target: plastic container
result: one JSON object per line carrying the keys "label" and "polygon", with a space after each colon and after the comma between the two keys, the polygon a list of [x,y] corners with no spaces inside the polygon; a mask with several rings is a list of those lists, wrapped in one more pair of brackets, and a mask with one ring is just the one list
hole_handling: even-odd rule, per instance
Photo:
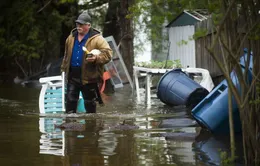
{"label": "plastic container", "polygon": [[198,104],[204,97],[208,95],[209,92],[207,90],[187,76],[181,69],[175,69],[166,73],[161,77],[157,86],[157,97],[164,103],[168,105],[175,105],[173,106],[180,105],[185,105],[192,108]]}
{"label": "plastic container", "polygon": [[[214,133],[225,133],[229,132],[229,123],[228,102],[228,85],[226,80],[224,80],[209,94],[191,111],[192,115],[201,126],[206,128],[209,130]],[[233,96],[232,98],[232,102],[233,116],[234,126],[235,132],[240,133],[241,131],[241,125],[239,112],[237,104]],[[240,87],[238,79],[236,74],[233,70],[231,73],[231,77],[232,81],[237,89],[240,91]],[[251,72],[248,73],[249,80],[251,83],[252,77]]]}
{"label": "plastic container", "polygon": [[[206,128],[212,132],[217,133],[225,133],[229,131],[228,104],[228,87],[227,82],[228,81],[224,80],[207,96],[191,111],[193,116],[196,120],[202,127]],[[239,118],[239,113],[237,105],[234,100],[232,100],[233,114],[234,119],[237,123],[237,118]],[[236,123],[234,123],[235,129],[236,132],[241,131],[241,125]],[[233,81],[237,82],[236,77]]]}
{"label": "plastic container", "polygon": [[245,69],[247,64],[246,65],[247,59],[248,61],[249,59],[248,74],[248,80],[251,84],[252,79],[253,65],[253,57],[251,53],[250,55],[248,60],[247,50],[246,48],[244,51],[245,52],[243,56],[241,57],[239,62],[240,64],[243,68],[244,69]]}
{"label": "plastic container", "polygon": [[82,92],[80,92],[80,96],[77,104],[77,112],[80,113],[87,113],[87,112],[84,105],[84,100],[82,94]]}
{"label": "plastic container", "polygon": [[[206,96],[192,111],[192,115],[201,126],[206,128],[212,132],[215,133],[225,133],[229,132],[229,124],[228,101],[228,85],[226,80],[223,80],[216,88],[211,91],[211,93]],[[234,124],[234,128],[237,133],[241,132],[241,125],[239,112],[237,104],[233,96],[232,100],[233,118]],[[253,59],[253,57],[251,53],[248,71],[248,82],[251,83],[252,81]],[[240,58],[240,62],[239,62],[242,68],[243,72],[245,71],[246,61],[248,60],[247,57],[247,51],[245,48],[244,52],[245,54]],[[230,75],[232,80],[232,81],[238,90],[240,91],[240,87],[238,79],[236,74],[233,70]]]}
{"label": "plastic container", "polygon": [[[248,53],[248,49],[246,48],[244,48],[244,55],[240,58],[240,62],[239,62],[241,66],[245,67],[246,63],[248,59],[247,60],[248,56],[247,58]],[[252,72],[253,66],[253,55],[251,51],[250,55],[249,59],[250,57],[249,62],[249,70],[251,70]]]}

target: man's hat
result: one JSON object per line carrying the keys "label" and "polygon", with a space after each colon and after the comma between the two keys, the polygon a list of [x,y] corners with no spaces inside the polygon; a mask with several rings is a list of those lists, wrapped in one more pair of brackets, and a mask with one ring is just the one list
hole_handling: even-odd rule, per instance
{"label": "man's hat", "polygon": [[81,24],[88,24],[89,23],[90,25],[91,21],[91,18],[87,12],[88,11],[84,11],[84,12],[80,14],[75,22]]}

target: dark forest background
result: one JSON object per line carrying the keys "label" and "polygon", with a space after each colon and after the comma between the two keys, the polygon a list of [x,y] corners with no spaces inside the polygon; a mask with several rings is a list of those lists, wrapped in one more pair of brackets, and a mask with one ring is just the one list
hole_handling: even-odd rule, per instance
{"label": "dark forest background", "polygon": [[115,0],[111,1],[107,0],[93,0],[90,2],[79,3],[78,0],[9,0],[2,0],[0,3],[0,59],[0,80],[8,81],[13,79],[14,77],[19,76],[19,78],[26,79],[46,74],[46,67],[52,62],[54,63],[63,57],[65,40],[75,26],[74,22],[77,17],[83,10],[87,10],[93,19],[92,27],[99,29],[102,32],[104,37],[110,36],[114,36],[116,43],[120,43],[122,48],[127,47],[128,49],[121,49],[129,71],[132,71],[133,55],[133,32],[131,19],[127,19],[128,9],[131,3],[131,0],[119,1]]}

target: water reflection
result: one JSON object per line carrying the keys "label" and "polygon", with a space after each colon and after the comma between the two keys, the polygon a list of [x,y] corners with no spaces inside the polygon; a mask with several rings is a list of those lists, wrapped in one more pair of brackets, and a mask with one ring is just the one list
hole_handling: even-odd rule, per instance
{"label": "water reflection", "polygon": [[[163,104],[156,99],[152,99],[151,108],[143,104],[136,104],[135,100],[129,97],[131,93],[126,91],[118,92],[110,96],[105,97],[106,107],[98,107],[98,113],[94,115],[79,114],[76,116],[68,116],[63,114],[50,116],[46,115],[39,115],[38,106],[38,99],[39,91],[27,93],[23,88],[21,91],[15,88],[17,92],[25,94],[32,95],[21,98],[22,94],[10,96],[9,92],[13,89],[6,90],[0,87],[0,150],[0,165],[36,165],[40,166],[49,165],[75,165],[79,166],[90,165],[128,165],[132,166],[141,165],[174,165],[183,166],[198,165],[202,166],[207,165],[219,165],[220,161],[219,152],[219,148],[229,150],[229,139],[221,139],[206,132],[201,132],[199,125],[191,118],[189,110],[183,107],[170,107]],[[81,128],[74,127],[63,129],[54,127],[65,122],[69,123],[74,122],[80,124]],[[124,121],[127,125],[120,128]],[[242,141],[236,139],[238,143]]]}
{"label": "water reflection", "polygon": [[[144,125],[142,129],[146,129],[145,132],[136,133],[135,136],[137,143],[137,155],[139,159],[140,163],[138,164],[150,165],[155,164],[166,164],[189,165],[196,165],[195,154],[192,146],[198,131],[196,127],[194,127],[194,121],[185,118],[181,119],[177,119],[179,114],[174,115],[170,115],[175,118],[168,118],[164,117],[148,118],[146,119],[149,125]],[[189,138],[188,133],[196,133],[191,140]],[[144,124],[144,118],[140,121]]]}
{"label": "water reflection", "polygon": [[[48,155],[64,156],[64,163],[71,165],[87,163],[91,165],[110,165],[118,162],[122,160],[132,165],[146,165],[175,164],[179,166],[186,165],[220,165],[219,149],[228,150],[227,146],[222,143],[206,132],[201,132],[201,128],[191,119],[187,118],[177,118],[172,115],[173,118],[167,118],[159,116],[147,116],[132,118],[127,117],[127,128],[120,129],[120,124],[117,118],[124,119],[121,117],[108,118],[109,116],[102,115],[94,117],[60,117],[39,117],[39,130],[41,134],[39,142],[40,149],[39,153],[43,155],[50,154]],[[68,124],[63,128],[57,128],[62,124]],[[131,128],[135,125],[140,128]]]}
{"label": "water reflection", "polygon": [[224,144],[220,141],[216,139],[216,138],[212,136],[213,137],[209,137],[208,139],[197,142],[194,143],[194,149],[199,151],[199,153],[197,153],[197,158],[203,160],[203,161],[208,163],[212,165],[220,165],[221,161],[220,154],[221,151],[226,151],[228,150],[228,146]]}
{"label": "water reflection", "polygon": [[[117,137],[120,137],[120,134],[116,134],[105,128],[104,130],[103,121],[96,119],[87,119],[71,118],[67,118],[39,117],[39,129],[41,134],[40,141],[40,149],[39,154],[45,154],[56,155],[65,157],[65,161],[71,165],[80,164],[87,162],[92,164],[103,165],[102,163],[108,163],[108,157],[116,154],[115,150],[117,145]],[[84,124],[84,127],[81,125]],[[62,126],[62,128],[59,127]]]}
{"label": "water reflection", "polygon": [[65,138],[64,131],[63,131],[60,129],[55,127],[55,124],[62,124],[63,120],[62,118],[39,118],[39,129],[41,133],[40,140],[40,149],[39,153],[42,154],[51,154],[60,156],[64,156],[65,154]]}

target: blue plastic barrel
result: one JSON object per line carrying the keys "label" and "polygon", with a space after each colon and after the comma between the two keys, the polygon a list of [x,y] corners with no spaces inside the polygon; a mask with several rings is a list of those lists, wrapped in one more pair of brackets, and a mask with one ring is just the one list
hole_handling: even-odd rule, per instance
{"label": "blue plastic barrel", "polygon": [[[229,132],[229,126],[228,99],[228,85],[226,80],[223,80],[219,85],[212,90],[210,94],[203,99],[196,107],[192,109],[192,115],[196,120],[202,127],[206,128],[212,132],[217,133],[225,133]],[[235,130],[236,132],[240,132],[241,130],[241,126],[239,118],[239,113],[237,105],[234,98],[232,98],[233,115],[234,121]],[[236,76],[231,80],[235,83],[236,87],[238,86],[238,81]],[[232,72],[232,75],[234,75],[234,72]]]}
{"label": "blue plastic barrel", "polygon": [[[201,126],[208,129],[209,130],[214,133],[225,133],[229,132],[229,124],[228,101],[228,85],[226,80],[224,80],[208,94],[196,107],[192,109],[192,115]],[[239,112],[237,104],[233,96],[232,98],[233,118],[234,124],[234,128],[237,133],[241,132],[241,125]],[[238,79],[236,74],[233,70],[230,75],[233,83],[234,83],[235,87],[240,91],[240,87]],[[248,75],[248,80],[250,84],[252,80],[252,71],[253,70],[249,70]],[[241,66],[244,67],[244,61],[240,61]],[[244,69],[242,67],[243,71],[244,73]],[[252,68],[252,66],[248,66]]]}
{"label": "blue plastic barrel", "polygon": [[[253,66],[253,57],[251,53],[249,57],[248,56],[247,49],[244,50],[244,55],[241,57],[239,62],[241,66],[245,69],[247,64],[246,63],[249,59],[249,64],[248,68],[249,72],[249,76],[252,76]],[[251,78],[253,77],[249,78],[249,79],[253,79]]]}
{"label": "blue plastic barrel", "polygon": [[181,105],[185,105],[192,108],[196,105],[209,93],[207,90],[187,76],[181,69],[174,69],[166,73],[161,77],[157,86],[157,97],[164,103],[168,105],[174,105],[172,106]]}

